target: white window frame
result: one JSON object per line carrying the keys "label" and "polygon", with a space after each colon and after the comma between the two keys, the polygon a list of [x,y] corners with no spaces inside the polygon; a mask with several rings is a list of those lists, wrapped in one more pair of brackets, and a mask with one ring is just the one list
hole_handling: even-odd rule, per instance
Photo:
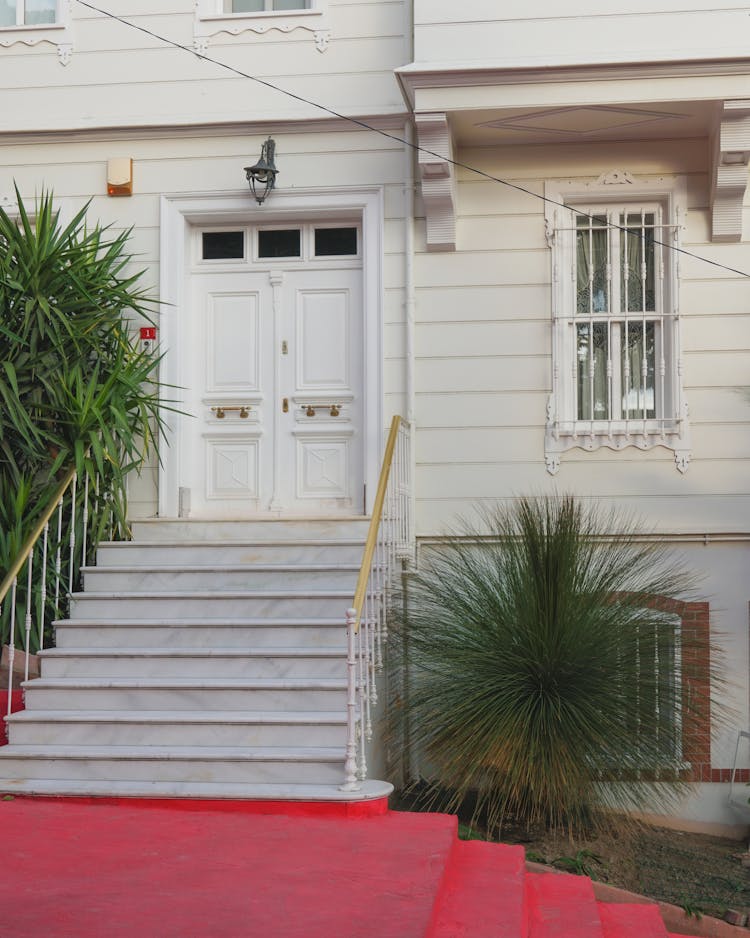
{"label": "white window frame", "polygon": [[[632,447],[645,450],[660,446],[674,451],[676,469],[686,472],[691,456],[687,405],[682,386],[679,297],[680,256],[670,246],[679,247],[687,209],[687,189],[685,177],[664,177],[637,179],[625,171],[607,173],[594,180],[549,180],[545,185],[545,222],[547,241],[552,253],[552,392],[548,400],[545,439],[545,460],[548,473],[555,474],[559,469],[561,454],[576,447],[590,452],[605,447],[616,450]],[[661,294],[656,303],[657,312],[646,320],[660,320],[660,347],[656,349],[655,377],[656,409],[655,418],[633,418],[611,413],[607,419],[578,419],[576,386],[577,376],[577,326],[584,321],[576,312],[576,218],[582,214],[606,215],[612,221],[611,211],[632,206],[634,210],[660,208],[662,231],[654,237],[667,245],[657,251],[656,289]],[[599,319],[617,322],[617,315],[604,314]],[[609,271],[612,282],[618,271]]]}
{"label": "white window frame", "polygon": [[302,11],[315,8],[315,0],[297,0],[301,5],[295,9],[277,10],[273,9],[275,0],[263,0],[264,5],[264,9],[259,11],[237,11],[223,9],[227,6],[233,6],[233,0],[220,0],[219,8],[219,12],[225,15],[263,15],[269,13],[293,14]]}
{"label": "white window frame", "polygon": [[[20,43],[27,46],[33,46],[43,43],[48,43],[56,46],[58,57],[62,65],[68,65],[73,49],[71,29],[71,6],[72,0],[57,0],[55,22],[51,24],[19,24],[8,26],[0,26],[0,51]],[[17,10],[24,0],[17,0]]]}
{"label": "white window frame", "polygon": [[199,54],[206,54],[210,38],[222,33],[237,36],[247,33],[262,35],[272,31],[288,34],[300,29],[312,32],[317,50],[324,53],[328,47],[331,31],[326,19],[328,0],[309,0],[309,7],[289,10],[231,13],[224,10],[224,0],[195,0],[194,46]]}

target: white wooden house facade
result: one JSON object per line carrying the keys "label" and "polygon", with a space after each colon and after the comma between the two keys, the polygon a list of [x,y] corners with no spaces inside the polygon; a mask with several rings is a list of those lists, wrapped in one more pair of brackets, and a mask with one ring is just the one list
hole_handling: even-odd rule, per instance
{"label": "white wooden house facade", "polygon": [[[371,507],[386,422],[397,411],[414,421],[416,534],[428,542],[478,500],[563,491],[636,512],[704,575],[706,601],[675,611],[687,623],[722,634],[730,664],[732,725],[747,728],[749,717],[748,578],[750,563],[750,216],[746,192],[750,151],[750,9],[731,0],[712,10],[704,0],[525,2],[511,0],[171,0],[83,3],[76,0],[0,0],[0,201],[12,208],[14,180],[26,198],[48,187],[66,213],[91,199],[91,216],[118,229],[133,227],[132,250],[164,303],[158,322],[165,381],[180,388],[187,418],[176,417],[162,467],[152,466],[130,490],[132,516],[219,518],[363,513]],[[728,730],[691,751],[701,783],[682,813],[687,820],[733,823],[725,798],[735,736]],[[270,133],[276,142],[277,187],[262,206],[253,202],[244,175]],[[132,196],[108,196],[112,160],[132,169]]]}

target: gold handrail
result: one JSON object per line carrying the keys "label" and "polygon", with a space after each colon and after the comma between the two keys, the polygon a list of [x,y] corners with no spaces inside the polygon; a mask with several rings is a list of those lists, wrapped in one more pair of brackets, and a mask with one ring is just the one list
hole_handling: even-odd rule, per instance
{"label": "gold handrail", "polygon": [[0,604],[2,604],[14,581],[49,520],[57,507],[61,499],[71,484],[76,473],[75,466],[68,471],[55,492],[48,507],[31,533],[24,542],[18,556],[0,585]]}
{"label": "gold handrail", "polygon": [[398,434],[402,418],[398,415],[393,415],[384,454],[370,523],[361,565],[354,594],[353,607],[356,611],[355,632],[359,630],[360,618],[368,583],[372,561],[377,542],[377,537],[382,517],[382,512]]}

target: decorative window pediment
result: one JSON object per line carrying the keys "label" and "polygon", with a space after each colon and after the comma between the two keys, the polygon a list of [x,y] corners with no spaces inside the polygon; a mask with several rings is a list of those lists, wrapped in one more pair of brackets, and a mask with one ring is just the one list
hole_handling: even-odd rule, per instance
{"label": "decorative window pediment", "polygon": [[69,63],[73,49],[71,26],[71,0],[39,0],[35,3],[29,3],[22,0],[0,0],[0,49],[19,45],[34,46],[45,43],[55,46],[60,63],[65,65]]}
{"label": "decorative window pediment", "polygon": [[545,456],[548,472],[558,471],[561,453],[575,447],[583,450],[666,447],[674,451],[676,467],[685,473],[690,459],[688,413],[682,387],[679,299],[679,241],[686,208],[686,187],[683,179],[667,178],[640,180],[619,169],[583,185],[578,180],[548,182],[545,188],[547,239],[553,253],[553,363],[552,390],[547,409]]}
{"label": "decorative window pediment", "polygon": [[311,35],[319,52],[325,52],[329,44],[331,32],[327,22],[327,0],[195,0],[195,48],[201,54],[205,53],[211,38],[222,33],[235,36],[250,33],[261,35],[271,32],[291,33],[297,30],[307,30]]}

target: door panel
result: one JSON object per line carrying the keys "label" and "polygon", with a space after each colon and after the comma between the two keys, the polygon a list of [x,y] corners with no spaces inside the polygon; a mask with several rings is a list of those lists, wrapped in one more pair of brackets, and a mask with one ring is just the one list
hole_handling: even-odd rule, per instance
{"label": "door panel", "polygon": [[263,512],[306,514],[355,513],[363,512],[361,271],[357,269],[306,269],[222,271],[194,274],[190,281],[191,304],[187,324],[189,336],[184,370],[189,388],[187,405],[190,415],[181,446],[181,486],[190,490],[190,516],[212,518],[251,516]]}
{"label": "door panel", "polygon": [[259,293],[244,293],[230,294],[209,292],[207,296],[206,324],[207,362],[206,388],[208,392],[224,392],[228,391],[247,392],[257,391],[260,386],[260,321],[259,316],[260,298]]}
{"label": "door panel", "polygon": [[282,485],[288,508],[300,513],[325,510],[358,513],[363,511],[362,484],[362,370],[361,271],[356,269],[310,270],[286,272],[283,287],[285,326],[293,332],[288,354],[282,366],[282,381],[288,389],[294,404],[285,420],[286,429],[281,436]]}

